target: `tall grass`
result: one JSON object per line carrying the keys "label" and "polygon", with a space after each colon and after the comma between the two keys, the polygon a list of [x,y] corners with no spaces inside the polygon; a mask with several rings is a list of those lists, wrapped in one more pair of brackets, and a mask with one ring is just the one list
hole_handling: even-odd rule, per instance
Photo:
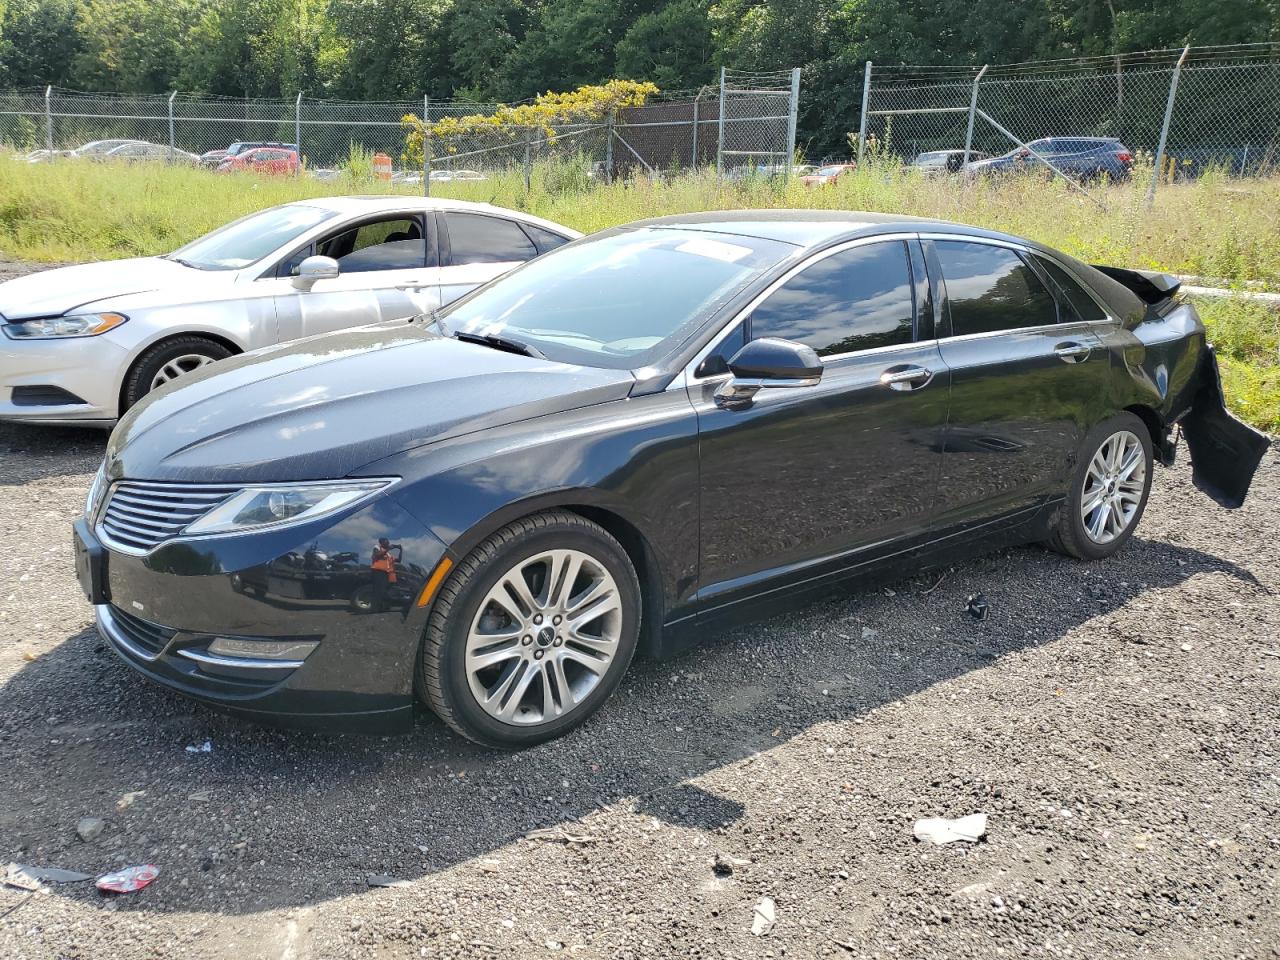
{"label": "tall grass", "polygon": [[[589,178],[587,158],[563,158],[536,163],[527,192],[522,169],[496,174],[485,180],[432,184],[433,195],[486,202],[531,212],[587,232],[642,218],[704,210],[793,207],[894,212],[964,222],[1033,238],[1085,260],[1194,275],[1227,284],[1280,291],[1280,178],[1233,180],[1217,175],[1161,187],[1151,208],[1144,203],[1147,176],[1092,191],[1089,198],[1062,182],[1031,178],[964,184],[953,178],[925,178],[892,165],[872,163],[826,189],[765,180],[725,183],[708,170],[654,180],[637,178],[604,185]],[[16,157],[0,155],[0,256],[44,262],[81,261],[163,253],[238,216],[277,203],[339,193],[392,191],[389,185],[351,174],[334,183],[163,166],[124,167],[73,161],[29,165]],[[1203,304],[1203,314],[1222,358],[1228,393],[1235,410],[1260,426],[1280,430],[1280,336],[1274,309],[1235,298]],[[362,158],[352,153],[349,174],[360,172]]]}

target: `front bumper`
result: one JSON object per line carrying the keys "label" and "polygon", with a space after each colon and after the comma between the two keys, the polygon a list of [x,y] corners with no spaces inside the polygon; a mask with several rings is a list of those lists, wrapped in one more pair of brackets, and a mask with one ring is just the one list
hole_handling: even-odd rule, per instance
{"label": "front bumper", "polygon": [[[416,605],[422,587],[445,551],[442,544],[388,498],[381,498],[343,519],[275,531],[167,543],[143,557],[102,549],[94,610],[100,634],[128,665],[152,681],[224,711],[269,724],[341,732],[396,732],[412,725],[414,668],[427,610]],[[301,660],[220,655],[209,648],[219,636],[246,644],[292,642],[316,644]],[[404,548],[394,585],[376,578],[369,564],[372,546],[384,535]],[[82,519],[75,524],[77,537],[98,551],[100,542]]]}
{"label": "front bumper", "polygon": [[[111,423],[118,415],[120,386],[130,355],[128,349],[113,340],[110,333],[95,337],[37,340],[14,340],[0,332],[0,420],[35,423]],[[45,386],[59,388],[82,399],[84,403],[33,405],[14,403],[12,393],[15,386]]]}

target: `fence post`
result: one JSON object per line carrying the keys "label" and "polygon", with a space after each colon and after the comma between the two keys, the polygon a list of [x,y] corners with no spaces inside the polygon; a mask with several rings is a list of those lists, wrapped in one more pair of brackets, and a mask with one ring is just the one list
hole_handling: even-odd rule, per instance
{"label": "fence post", "polygon": [[723,172],[723,156],[725,125],[725,102],[726,68],[722,66],[720,76],[719,108],[718,113],[718,135],[716,161],[717,176],[721,176]]}
{"label": "fence post", "polygon": [[45,98],[46,140],[47,148],[50,154],[50,160],[52,160],[53,144],[53,125],[51,109],[51,96],[52,86],[48,85],[46,89]]}
{"label": "fence post", "polygon": [[1146,196],[1146,205],[1152,204],[1162,171],[1165,152],[1181,70],[1184,62],[1189,52],[1190,45],[1186,45],[1175,66],[1171,79],[1169,92],[1160,136],[1155,159],[1155,171]]}
{"label": "fence post", "polygon": [[301,112],[303,93],[299,91],[295,103],[295,143],[297,147],[298,155],[298,163],[295,169],[295,177],[301,177],[302,159]]}
{"label": "fence post", "polygon": [[702,91],[700,89],[698,94],[695,98],[693,105],[692,136],[691,161],[691,168],[696,171],[698,164],[698,128],[699,100]]}
{"label": "fence post", "polygon": [[869,98],[873,64],[868,60],[865,65],[864,81],[859,130],[857,160],[859,164],[863,161],[865,151],[867,118],[868,114]]}
{"label": "fence post", "polygon": [[531,152],[531,138],[528,131],[526,131],[524,141],[524,155],[523,168],[526,193],[531,192],[531,175],[532,171],[531,167],[532,163]]}
{"label": "fence post", "polygon": [[612,110],[608,116],[606,130],[606,145],[605,170],[606,182],[611,184],[613,181],[613,145],[615,114]]}
{"label": "fence post", "polygon": [[430,181],[432,161],[431,152],[431,139],[429,113],[430,103],[429,96],[424,95],[423,104],[423,197],[430,197]]}
{"label": "fence post", "polygon": [[791,77],[790,104],[788,121],[787,142],[787,155],[785,159],[784,180],[789,180],[794,160],[796,144],[798,109],[798,103],[800,84],[800,68],[792,68]]}
{"label": "fence post", "polygon": [[169,164],[174,163],[176,152],[175,123],[174,116],[174,100],[178,91],[174,90],[168,99],[167,107],[168,119],[168,132],[170,153],[168,159]]}
{"label": "fence post", "polygon": [[984,65],[975,78],[972,85],[971,100],[968,115],[965,149],[963,163],[967,165],[970,159],[978,100],[979,84],[988,69],[988,65]]}

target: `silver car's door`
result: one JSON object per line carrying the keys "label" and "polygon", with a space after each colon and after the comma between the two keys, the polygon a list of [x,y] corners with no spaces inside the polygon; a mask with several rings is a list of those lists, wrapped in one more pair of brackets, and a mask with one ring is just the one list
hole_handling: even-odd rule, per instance
{"label": "silver car's door", "polygon": [[[418,214],[396,214],[372,219],[344,227],[299,250],[283,261],[278,271],[285,283],[275,298],[280,338],[286,340],[389,319],[401,319],[431,310],[440,305],[440,270],[430,225]],[[338,262],[340,273],[336,279],[318,281],[307,291],[295,290],[288,279],[302,260],[311,255],[329,256]]]}
{"label": "silver car's door", "polygon": [[451,211],[445,211],[437,215],[439,229],[441,298],[443,304],[448,304],[478,286],[537,256],[538,248],[518,221],[496,215]]}

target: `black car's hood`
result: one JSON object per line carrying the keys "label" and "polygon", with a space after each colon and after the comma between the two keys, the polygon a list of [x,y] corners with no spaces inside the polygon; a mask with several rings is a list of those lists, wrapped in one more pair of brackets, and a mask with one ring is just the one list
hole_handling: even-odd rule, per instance
{"label": "black car's hood", "polygon": [[625,397],[634,381],[630,372],[566,365],[448,339],[418,325],[398,322],[348,330],[234,357],[192,374],[146,398],[123,418],[110,439],[107,456],[109,477],[198,482],[254,482],[338,478],[372,462],[413,447],[487,427]]}

